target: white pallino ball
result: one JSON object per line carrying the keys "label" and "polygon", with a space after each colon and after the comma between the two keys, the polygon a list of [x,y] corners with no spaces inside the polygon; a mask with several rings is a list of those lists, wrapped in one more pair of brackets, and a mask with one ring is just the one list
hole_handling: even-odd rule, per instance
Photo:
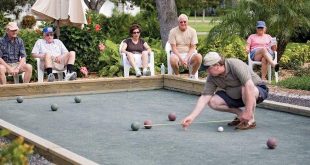
{"label": "white pallino ball", "polygon": [[220,126],[219,128],[218,126],[218,132],[223,132],[224,130],[224,128]]}

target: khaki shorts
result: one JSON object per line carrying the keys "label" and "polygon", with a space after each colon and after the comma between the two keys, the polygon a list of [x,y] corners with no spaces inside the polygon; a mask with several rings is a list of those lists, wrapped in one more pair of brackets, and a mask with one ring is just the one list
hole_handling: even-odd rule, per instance
{"label": "khaki shorts", "polygon": [[[194,51],[190,56],[187,62],[189,63],[191,61],[192,57],[198,54],[197,51]],[[181,56],[184,61],[185,57],[186,59],[187,53],[180,53]],[[175,55],[172,51],[171,54],[171,55]]]}
{"label": "khaki shorts", "polygon": [[[67,64],[67,62],[69,58],[69,52],[67,53],[56,57],[58,57],[60,58],[60,63],[57,63],[55,62],[56,56],[53,56],[52,57],[52,68],[56,70],[60,70],[60,71],[65,69],[65,67]],[[45,68],[45,64],[43,59],[41,59],[41,61],[40,68],[44,70]]]}

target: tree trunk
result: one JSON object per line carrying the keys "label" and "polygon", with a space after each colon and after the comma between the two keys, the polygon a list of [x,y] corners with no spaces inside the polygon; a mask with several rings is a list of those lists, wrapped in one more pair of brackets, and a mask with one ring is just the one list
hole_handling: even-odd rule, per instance
{"label": "tree trunk", "polygon": [[170,30],[178,25],[177,18],[177,11],[176,7],[175,0],[156,0],[156,6],[158,13],[158,17],[160,25],[160,33],[162,42],[162,46],[164,47],[168,39],[168,37]]}
{"label": "tree trunk", "polygon": [[107,0],[84,0],[84,2],[90,10],[91,10],[95,11],[99,13],[100,10],[102,6],[105,2]]}
{"label": "tree trunk", "polygon": [[277,62],[279,62],[281,58],[284,53],[285,50],[288,43],[288,41],[284,40],[279,40],[277,53],[278,53],[277,61],[278,60]]}

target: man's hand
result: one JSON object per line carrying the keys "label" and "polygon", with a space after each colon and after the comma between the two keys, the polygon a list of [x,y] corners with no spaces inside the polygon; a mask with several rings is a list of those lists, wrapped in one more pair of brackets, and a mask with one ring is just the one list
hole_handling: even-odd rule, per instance
{"label": "man's hand", "polygon": [[252,118],[253,120],[253,112],[250,110],[246,110],[244,111],[243,111],[239,117],[242,122],[249,122]]}
{"label": "man's hand", "polygon": [[194,120],[192,116],[188,115],[190,116],[185,117],[182,122],[182,127],[186,129],[187,128],[192,124],[193,120]]}
{"label": "man's hand", "polygon": [[8,69],[8,73],[9,73],[14,76],[18,74],[19,73],[19,69],[16,67],[17,68],[9,67]]}

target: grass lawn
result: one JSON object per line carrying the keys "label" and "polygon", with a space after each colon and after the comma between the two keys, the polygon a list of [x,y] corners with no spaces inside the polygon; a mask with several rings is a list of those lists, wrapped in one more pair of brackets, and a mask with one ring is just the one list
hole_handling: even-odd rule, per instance
{"label": "grass lawn", "polygon": [[211,23],[210,21],[215,18],[218,18],[216,17],[205,17],[205,21],[202,21],[203,18],[201,17],[196,17],[196,20],[195,17],[190,17],[189,20],[189,25],[195,29],[196,29],[197,32],[209,32],[214,26],[218,24],[218,22],[213,22]]}
{"label": "grass lawn", "polygon": [[297,89],[306,90],[310,91],[310,76],[303,76],[299,77],[296,76],[292,77],[291,77],[284,80],[280,81],[278,85],[282,87],[288,88],[291,89]]}
{"label": "grass lawn", "polygon": [[189,22],[189,25],[193,28],[198,32],[208,32],[218,23],[214,23],[200,22]]}
{"label": "grass lawn", "polygon": [[[189,22],[195,21],[199,21],[197,20],[202,21],[203,21],[203,17],[202,16],[198,16],[197,15],[196,20],[194,16],[190,16],[189,18]],[[206,17],[205,16],[204,21],[208,21],[208,22],[212,20],[213,19],[217,19],[220,17]]]}

